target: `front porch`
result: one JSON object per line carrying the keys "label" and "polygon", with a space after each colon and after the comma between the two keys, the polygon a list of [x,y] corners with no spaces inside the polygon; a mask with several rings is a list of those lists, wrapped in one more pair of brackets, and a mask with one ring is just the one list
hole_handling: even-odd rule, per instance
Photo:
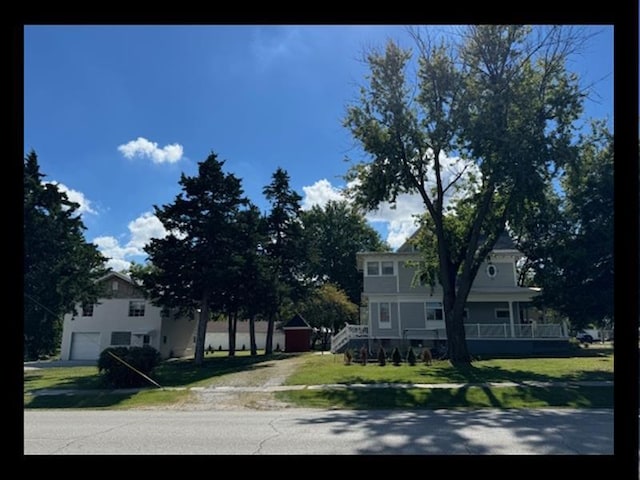
{"label": "front porch", "polygon": [[[557,345],[566,343],[568,339],[568,333],[562,324],[539,324],[535,323],[527,324],[499,323],[498,324],[470,323],[465,325],[465,333],[469,348],[479,353],[497,352],[512,342],[519,342],[521,347],[525,345],[533,346],[525,350],[535,350],[534,345],[543,341],[547,342],[547,347],[553,344]],[[370,345],[372,341],[390,340],[401,345],[413,344],[417,342],[427,345],[436,341],[446,341],[446,331],[444,325],[440,328],[418,328],[404,329],[401,337],[390,337],[389,339],[375,338],[370,337],[368,325],[348,325],[333,336],[331,340],[331,353],[341,353],[352,344],[361,344],[365,342]],[[514,353],[515,344],[505,349],[505,353]]]}

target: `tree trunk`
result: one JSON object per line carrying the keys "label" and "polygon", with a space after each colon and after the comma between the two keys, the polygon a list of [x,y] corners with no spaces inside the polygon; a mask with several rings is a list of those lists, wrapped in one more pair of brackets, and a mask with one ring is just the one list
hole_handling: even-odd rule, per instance
{"label": "tree trunk", "polygon": [[196,340],[194,359],[195,366],[200,366],[203,364],[205,351],[205,343],[207,326],[209,318],[209,309],[208,300],[209,296],[208,293],[204,293],[201,302],[199,319],[198,320]]}
{"label": "tree trunk", "polygon": [[255,336],[255,317],[253,314],[249,319],[249,324],[250,346],[250,352],[251,356],[253,356],[257,355],[257,348]]}
{"label": "tree trunk", "polygon": [[270,313],[268,320],[266,339],[265,348],[265,355],[270,355],[273,351],[273,341],[274,319],[274,315]]}
{"label": "tree trunk", "polygon": [[228,356],[231,357],[235,356],[235,343],[236,339],[235,330],[235,323],[233,319],[234,316],[230,312],[227,314],[228,318],[228,345],[229,343],[228,352]]}
{"label": "tree trunk", "polygon": [[447,355],[451,364],[455,366],[467,366],[471,364],[471,356],[467,347],[463,315],[465,302],[461,298],[456,296],[456,292],[443,286],[443,304],[444,310],[447,341]]}

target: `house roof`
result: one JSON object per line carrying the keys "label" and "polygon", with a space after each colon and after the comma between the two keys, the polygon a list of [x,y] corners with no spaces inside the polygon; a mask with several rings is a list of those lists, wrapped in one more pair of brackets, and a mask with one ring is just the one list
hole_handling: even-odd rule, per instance
{"label": "house roof", "polygon": [[[516,250],[516,246],[514,242],[507,232],[503,232],[498,238],[493,248],[493,251],[502,250]],[[419,232],[419,228],[396,250],[399,252],[411,252],[415,251],[414,248],[413,241]]]}
{"label": "house roof", "polygon": [[114,271],[111,271],[96,280],[96,282],[100,282],[111,277],[115,277],[127,282],[135,286],[137,286],[133,280],[128,276],[118,272]]}
{"label": "house roof", "polygon": [[306,328],[311,329],[310,325],[306,322],[306,321],[300,314],[296,313],[283,327],[283,329],[288,329],[295,328],[299,329],[302,328]]}

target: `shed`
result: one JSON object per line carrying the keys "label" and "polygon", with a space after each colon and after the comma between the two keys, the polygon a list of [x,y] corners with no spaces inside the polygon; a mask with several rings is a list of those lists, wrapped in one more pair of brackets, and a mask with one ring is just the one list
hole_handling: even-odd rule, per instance
{"label": "shed", "polygon": [[305,352],[310,350],[311,338],[312,329],[306,321],[301,315],[296,313],[293,318],[286,323],[283,327],[285,338],[285,352]]}

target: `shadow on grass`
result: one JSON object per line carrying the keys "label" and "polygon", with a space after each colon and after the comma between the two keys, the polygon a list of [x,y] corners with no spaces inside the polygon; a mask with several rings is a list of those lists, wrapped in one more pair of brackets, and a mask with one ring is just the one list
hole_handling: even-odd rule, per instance
{"label": "shadow on grass", "polygon": [[613,408],[613,389],[609,387],[573,387],[569,388],[521,387],[501,387],[497,388],[464,386],[460,388],[414,389],[391,388],[378,390],[366,389],[332,389],[291,391],[275,393],[278,399],[300,406],[312,408],[335,408],[359,410],[380,409],[439,409],[462,408],[535,408],[554,407],[587,408]]}
{"label": "shadow on grass", "polygon": [[24,408],[34,409],[43,408],[49,409],[62,408],[108,408],[117,406],[136,395],[136,393],[126,393],[98,392],[96,393],[78,394],[42,395],[33,397],[25,402]]}
{"label": "shadow on grass", "polygon": [[[613,373],[605,371],[583,371],[568,373],[564,375],[546,374],[538,373],[524,370],[520,371],[512,369],[507,369],[497,366],[491,366],[485,365],[476,368],[473,364],[469,366],[458,366],[444,365],[440,367],[440,376],[448,377],[448,382],[457,383],[513,382],[517,383],[526,381],[547,382],[592,381],[613,381]],[[432,377],[428,371],[418,374],[427,378]]]}
{"label": "shadow on grass", "polygon": [[269,361],[276,361],[297,356],[297,354],[276,353],[271,355],[223,357],[212,357],[206,358],[201,366],[196,367],[193,359],[183,359],[164,362],[155,369],[151,377],[162,386],[167,387],[183,386],[228,374],[255,369],[269,368],[262,363]]}

